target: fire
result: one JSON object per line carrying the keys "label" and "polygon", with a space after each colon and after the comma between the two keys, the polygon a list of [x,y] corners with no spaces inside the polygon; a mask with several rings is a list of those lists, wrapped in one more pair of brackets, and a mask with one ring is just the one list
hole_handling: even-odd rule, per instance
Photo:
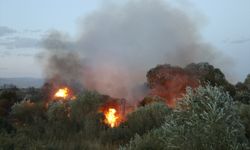
{"label": "fire", "polygon": [[105,114],[104,112],[105,118],[105,123],[106,123],[112,128],[118,125],[117,123],[119,122],[117,122],[119,118],[116,113],[118,111],[114,108],[109,108],[107,112]]}
{"label": "fire", "polygon": [[68,97],[69,93],[69,89],[67,88],[62,88],[60,89],[56,92],[54,96],[58,98],[64,98],[64,99]]}

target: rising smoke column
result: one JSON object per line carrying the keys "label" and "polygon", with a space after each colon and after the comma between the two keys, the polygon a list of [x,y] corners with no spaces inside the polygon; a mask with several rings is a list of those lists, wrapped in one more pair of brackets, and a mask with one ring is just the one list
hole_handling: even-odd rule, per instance
{"label": "rising smoke column", "polygon": [[218,59],[212,46],[202,40],[199,32],[199,28],[193,20],[184,12],[171,6],[163,0],[129,0],[121,4],[115,3],[105,4],[85,17],[80,25],[79,36],[73,39],[69,38],[62,33],[56,32],[51,33],[44,41],[46,50],[43,59],[45,62],[45,73],[48,78],[59,77],[67,81],[75,80],[83,85],[86,89],[96,90],[103,94],[107,94],[116,97],[122,97],[128,99],[135,99],[140,98],[144,94],[140,87],[146,80],[146,72],[152,67],[156,65],[165,63],[183,66],[192,62],[206,61],[214,64]]}

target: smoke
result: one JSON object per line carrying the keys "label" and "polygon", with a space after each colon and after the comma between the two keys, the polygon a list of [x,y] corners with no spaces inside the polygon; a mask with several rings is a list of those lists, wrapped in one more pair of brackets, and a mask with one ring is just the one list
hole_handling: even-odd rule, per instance
{"label": "smoke", "polygon": [[82,70],[82,60],[78,54],[78,52],[74,50],[73,49],[74,44],[70,43],[67,39],[67,36],[55,31],[54,31],[50,33],[50,34],[43,42],[46,50],[42,55],[41,57],[44,61],[45,68],[44,68],[46,75],[47,79],[51,79],[56,80],[59,82],[66,82],[63,84],[66,84],[72,82],[77,81],[81,78]]}
{"label": "smoke", "polygon": [[53,32],[43,41],[46,49],[43,55],[43,60],[45,63],[45,73],[48,78],[60,77],[64,81],[70,82],[75,81],[81,83],[85,88],[100,91],[98,92],[116,97],[130,99],[135,99],[144,94],[140,87],[146,80],[146,71],[158,64],[168,63],[169,64],[183,66],[192,62],[206,61],[211,63],[215,63],[220,59],[216,57],[216,52],[210,44],[204,42],[200,35],[198,26],[187,14],[180,10],[171,6],[163,0],[129,0],[121,4],[111,3],[102,6],[84,18],[80,26],[79,36],[73,39],[63,33]]}

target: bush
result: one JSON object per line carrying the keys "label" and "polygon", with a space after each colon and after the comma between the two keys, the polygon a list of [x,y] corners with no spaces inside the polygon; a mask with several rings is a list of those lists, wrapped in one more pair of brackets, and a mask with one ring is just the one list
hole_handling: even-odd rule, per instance
{"label": "bush", "polygon": [[225,76],[222,71],[218,68],[216,68],[208,63],[204,62],[200,62],[202,63],[196,63],[198,64],[192,63],[190,64],[185,67],[185,71],[186,70],[193,73],[197,76],[198,74],[198,78],[203,86],[204,86],[208,83],[209,83],[213,86],[221,86],[227,91],[228,91],[231,96],[234,96],[235,94],[235,87],[230,83],[226,80]]}
{"label": "bush", "polygon": [[10,133],[15,131],[15,129],[6,119],[2,118],[0,118],[0,132],[5,132]]}
{"label": "bush", "polygon": [[138,109],[127,116],[127,121],[121,124],[119,127],[115,128],[108,129],[108,130],[102,133],[101,138],[102,142],[105,143],[123,144],[126,143],[136,134],[142,135],[155,128],[157,128],[161,126],[164,122],[165,118],[170,112],[171,110],[163,103],[155,102],[150,104],[143,107],[142,106],[138,108]]}
{"label": "bush", "polygon": [[248,88],[250,91],[250,74],[248,74],[244,82],[244,83]]}
{"label": "bush", "polygon": [[240,82],[235,85],[237,92],[236,90],[236,94],[234,98],[236,101],[240,101],[242,103],[246,104],[250,104],[250,73],[245,80],[244,83],[242,83]]}
{"label": "bush", "polygon": [[165,102],[166,100],[158,96],[154,95],[152,96],[148,96],[144,97],[142,101],[140,101],[138,106],[145,106],[155,102]]}
{"label": "bush", "polygon": [[153,103],[149,105],[147,105],[144,107],[140,107],[135,111],[128,115],[127,118],[126,125],[133,134],[133,135],[137,133],[137,134],[141,135],[154,128],[160,127],[164,121],[166,116],[170,113],[171,110],[163,103]]}
{"label": "bush", "polygon": [[14,148],[13,140],[12,135],[4,131],[1,131],[0,134],[0,149],[3,150],[13,150]]}
{"label": "bush", "polygon": [[68,120],[69,120],[69,107],[65,104],[67,103],[55,102],[51,104],[50,104],[49,108],[48,106],[47,115],[48,121],[53,122],[59,121],[60,122],[64,122]]}
{"label": "bush", "polygon": [[118,146],[109,145],[108,143],[103,144],[99,141],[99,137],[100,131],[104,131],[104,126],[102,123],[103,117],[102,113],[99,113],[98,110],[100,106],[103,102],[100,96],[95,92],[86,92],[77,97],[77,100],[64,102],[54,102],[49,104],[46,112],[43,119],[33,119],[41,115],[35,111],[39,104],[28,101],[23,101],[14,105],[11,112],[12,118],[14,118],[22,123],[22,125],[18,127],[16,133],[12,135],[13,134],[2,133],[3,139],[4,141],[0,144],[3,144],[6,148],[21,149],[102,149],[113,149]]}
{"label": "bush", "polygon": [[128,128],[124,126],[124,124],[120,125],[119,127],[115,128],[110,128],[106,130],[101,133],[100,139],[103,144],[110,143],[108,144],[118,145],[127,143],[130,139],[130,138],[134,136]]}
{"label": "bush", "polygon": [[93,92],[87,91],[77,96],[77,99],[71,102],[70,105],[71,111],[70,113],[71,119],[81,124],[82,123],[84,123],[85,119],[85,117],[89,114],[94,112],[98,112],[98,110],[103,103],[103,102],[100,95],[96,92]]}
{"label": "bush", "polygon": [[242,104],[241,104],[239,108],[240,112],[240,116],[242,121],[245,126],[246,136],[250,142],[250,105]]}
{"label": "bush", "polygon": [[235,100],[240,102],[244,104],[250,104],[250,91],[246,90],[244,91],[237,91],[235,97],[234,98]]}
{"label": "bush", "polygon": [[137,133],[134,138],[135,139],[133,139],[124,147],[120,147],[120,150],[125,150],[129,149],[138,150],[161,150],[165,149],[165,145],[162,142],[157,136],[152,136],[151,134],[147,134],[143,136],[139,136]]}
{"label": "bush", "polygon": [[225,149],[247,149],[247,143],[246,139],[244,135],[244,128],[240,121],[239,115],[238,115],[234,105],[233,100],[227,93],[223,92],[220,88],[208,86],[204,87],[200,87],[195,90],[188,89],[186,95],[183,99],[177,106],[174,112],[167,116],[164,124],[159,128],[152,131],[145,135],[141,136],[136,136],[135,139],[131,140],[130,143],[120,149],[145,149],[144,145],[159,145],[160,148],[164,147],[164,149],[183,149],[187,150],[210,149],[218,150]]}
{"label": "bush", "polygon": [[36,103],[34,103],[28,100],[24,100],[20,102],[14,104],[11,109],[12,109],[10,114],[11,118],[15,120],[16,123],[26,124],[30,124],[37,120],[45,117],[45,111],[42,104]]}
{"label": "bush", "polygon": [[4,90],[0,92],[0,117],[6,117],[9,113],[11,110],[12,105],[17,102],[19,101],[19,99],[17,95],[17,89],[4,89]]}
{"label": "bush", "polygon": [[95,92],[86,91],[78,96],[76,100],[71,102],[70,105],[70,118],[74,123],[77,126],[78,130],[82,130],[87,137],[89,138],[93,137],[98,136],[100,131],[104,128],[104,124],[102,124],[102,120],[104,120],[104,117],[102,113],[98,110],[100,107],[104,102],[99,94]]}

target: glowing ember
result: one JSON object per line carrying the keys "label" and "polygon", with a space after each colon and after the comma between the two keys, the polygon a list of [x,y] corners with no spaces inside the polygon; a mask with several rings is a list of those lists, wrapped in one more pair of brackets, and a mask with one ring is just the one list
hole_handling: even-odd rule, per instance
{"label": "glowing ember", "polygon": [[56,92],[54,96],[58,98],[64,98],[64,100],[67,96],[68,98],[69,93],[69,89],[67,88],[64,88],[60,89]]}
{"label": "glowing ember", "polygon": [[118,118],[119,118],[116,114],[117,110],[116,112],[116,109],[112,108],[109,108],[107,112],[103,115],[105,115],[105,123],[106,123],[111,127],[113,128],[114,127],[117,125]]}

